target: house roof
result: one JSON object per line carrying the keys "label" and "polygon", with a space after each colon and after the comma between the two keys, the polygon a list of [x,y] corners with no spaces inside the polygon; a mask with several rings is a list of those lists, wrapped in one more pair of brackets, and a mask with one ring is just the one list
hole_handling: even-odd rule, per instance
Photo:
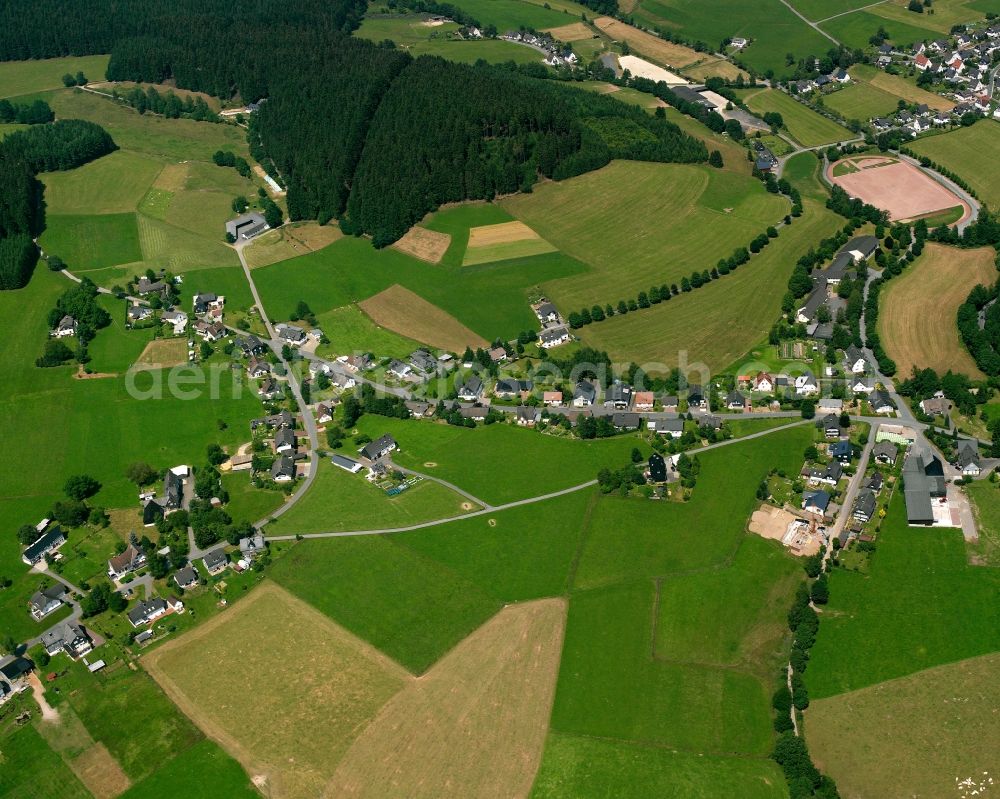
{"label": "house roof", "polygon": [[871,392],[868,399],[873,408],[889,406],[894,408],[895,406],[887,392],[881,389],[876,389]]}
{"label": "house roof", "polygon": [[960,439],[956,446],[956,463],[960,468],[964,468],[971,464],[979,465],[980,461],[978,446],[975,442],[967,439]]}
{"label": "house roof", "polygon": [[161,597],[155,597],[150,600],[141,600],[129,611],[127,615],[130,621],[135,625],[141,624],[156,612],[164,611],[168,608],[166,603]]}
{"label": "house roof", "polygon": [[594,384],[589,381],[581,380],[574,388],[573,396],[575,400],[579,398],[593,402],[596,397],[596,388]]}
{"label": "house roof", "polygon": [[389,434],[385,434],[378,439],[368,443],[361,449],[361,454],[372,461],[381,456],[382,452],[399,446],[393,437]]}
{"label": "house roof", "polygon": [[189,564],[176,572],[175,577],[176,584],[183,586],[188,585],[198,580],[198,573],[195,567]]}
{"label": "house roof", "polygon": [[820,508],[821,510],[825,511],[829,504],[831,498],[828,492],[821,490],[811,492],[806,492],[803,497],[804,505],[809,505]]}
{"label": "house roof", "polygon": [[333,464],[348,471],[354,472],[362,468],[360,463],[352,459],[342,455],[335,453],[331,455],[331,460]]}
{"label": "house roof", "polygon": [[223,548],[220,547],[207,553],[203,558],[206,568],[213,568],[223,563],[228,562],[228,556]]}
{"label": "house roof", "polygon": [[15,680],[33,670],[34,666],[33,662],[26,658],[18,656],[10,656],[0,662],[0,675],[9,680]]}
{"label": "house roof", "polygon": [[48,531],[43,534],[24,550],[23,557],[32,562],[38,560],[46,551],[64,541],[66,537],[59,525],[55,525]]}
{"label": "house roof", "polygon": [[295,464],[293,459],[286,454],[275,460],[272,464],[270,471],[272,479],[279,477],[295,477]]}
{"label": "house roof", "polygon": [[482,392],[483,384],[481,379],[478,375],[472,374],[463,377],[461,382],[457,387],[459,394],[476,395]]}
{"label": "house roof", "polygon": [[738,391],[734,390],[726,394],[725,400],[726,406],[737,404],[743,405],[746,401],[744,395]]}
{"label": "house roof", "polygon": [[540,411],[536,408],[529,406],[519,406],[515,412],[516,419],[520,421],[537,421],[540,416]]}
{"label": "house roof", "polygon": [[873,447],[872,452],[872,457],[884,457],[893,460],[897,457],[898,451],[895,444],[887,440],[877,442]]}
{"label": "house roof", "polygon": [[615,413],[612,418],[612,423],[614,427],[619,428],[631,429],[639,427],[640,421],[640,414],[623,412],[621,413]]}
{"label": "house roof", "polygon": [[876,498],[874,493],[870,489],[866,488],[860,491],[855,502],[854,509],[854,513],[863,513],[869,518],[874,514],[876,507]]}
{"label": "house roof", "polygon": [[850,455],[852,452],[852,447],[850,442],[846,440],[838,440],[830,445],[829,449],[831,456]]}

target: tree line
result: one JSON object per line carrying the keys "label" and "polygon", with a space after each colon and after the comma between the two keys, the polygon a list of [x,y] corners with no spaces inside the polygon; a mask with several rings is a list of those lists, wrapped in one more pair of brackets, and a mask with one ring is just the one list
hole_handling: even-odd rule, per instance
{"label": "tree line", "polygon": [[0,99],[0,123],[11,123],[32,125],[48,123],[54,120],[54,113],[48,103],[43,100],[39,99],[29,103],[13,103],[6,99]]}
{"label": "tree line", "polygon": [[170,90],[163,94],[151,86],[144,89],[136,87],[123,92],[114,89],[111,96],[135,109],[142,115],[148,112],[161,115],[167,118],[187,118],[199,121],[220,121],[218,116],[201,96],[194,97],[187,95],[182,98]]}
{"label": "tree line", "polygon": [[42,186],[36,176],[39,172],[72,169],[116,149],[113,139],[99,126],[84,120],[64,120],[55,123],[35,125],[27,129],[10,134],[0,142],[0,183],[5,189],[0,195],[0,290],[18,289],[27,284],[38,258],[38,252],[33,240],[44,228]]}

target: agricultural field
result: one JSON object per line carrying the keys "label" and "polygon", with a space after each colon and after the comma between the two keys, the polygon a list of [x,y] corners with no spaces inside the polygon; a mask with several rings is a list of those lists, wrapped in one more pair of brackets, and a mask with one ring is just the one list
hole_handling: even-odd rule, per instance
{"label": "agricultural field", "polygon": [[107,267],[135,263],[142,260],[143,254],[140,248],[139,234],[134,213],[76,216],[49,214],[47,218],[47,228],[39,239],[39,244],[46,253],[60,256],[71,269],[82,273]]}
{"label": "agricultural field", "polygon": [[62,76],[68,73],[75,75],[81,70],[90,81],[103,80],[109,59],[107,55],[57,58],[50,59],[0,63],[0,98],[8,98],[63,88]]}
{"label": "agricultural field", "polygon": [[900,19],[887,19],[877,13],[878,5],[875,8],[857,11],[821,23],[820,28],[851,48],[863,48],[869,46],[869,39],[883,26],[889,33],[891,42],[901,50],[910,47],[913,43],[940,37],[941,33],[926,25],[924,19],[934,19],[926,14],[916,14],[903,10],[904,17]]}
{"label": "agricultural field", "polygon": [[494,25],[498,31],[517,30],[523,27],[540,30],[561,26],[579,20],[582,7],[569,2],[558,11],[555,7],[549,8],[540,3],[526,2],[522,0],[461,0],[456,6],[477,20],[484,26]]}
{"label": "agricultural field", "polygon": [[307,300],[314,313],[321,317],[325,313],[369,298],[397,284],[413,292],[489,342],[500,336],[512,338],[525,329],[537,327],[537,321],[527,302],[530,290],[544,281],[585,271],[587,266],[563,253],[557,252],[477,266],[461,266],[471,227],[511,220],[511,216],[496,206],[480,204],[445,210],[422,223],[427,228],[452,235],[452,242],[438,267],[390,248],[375,250],[367,240],[347,236],[317,252],[255,270],[254,277],[265,306],[274,318],[288,317],[300,300]]}
{"label": "agricultural field", "polygon": [[958,175],[972,187],[981,201],[991,207],[1000,207],[1000,188],[990,171],[981,168],[984,159],[993,163],[1000,155],[1000,123],[992,120],[983,120],[973,126],[959,129],[943,134],[919,139],[909,146],[918,154],[927,157]]}
{"label": "agricultural field", "polygon": [[339,239],[342,235],[338,227],[334,225],[321,226],[314,222],[300,222],[287,225],[278,230],[268,232],[254,238],[251,244],[244,248],[244,256],[251,268],[265,266],[319,250]]}
{"label": "agricultural field", "polygon": [[331,358],[337,355],[367,352],[377,353],[381,356],[404,358],[423,345],[415,340],[406,338],[390,330],[379,326],[368,316],[355,305],[348,305],[317,315],[317,321],[319,326],[330,341],[330,345],[322,344],[316,350],[321,357]]}
{"label": "agricultural field", "polygon": [[[950,110],[953,102],[947,98],[918,87],[914,81],[899,75],[893,75],[866,64],[856,64],[849,69],[853,83],[848,88],[856,84],[864,84],[872,89],[888,93],[894,97],[894,103],[901,99],[909,103],[925,104],[932,109]],[[841,93],[837,92],[824,97],[827,103]]]}
{"label": "agricultural field", "polygon": [[[889,282],[881,296],[878,324],[880,338],[887,353],[896,362],[899,375],[909,375],[913,367],[932,368],[942,373],[948,370],[964,373],[975,379],[983,377],[959,336],[956,321],[957,310],[976,284],[989,285],[995,280],[994,250],[987,248],[965,250],[932,243],[927,245],[922,256],[902,274]],[[927,335],[928,330],[934,331],[934,335]]]}
{"label": "agricultural field", "polygon": [[677,282],[695,270],[712,269],[718,260],[729,256],[789,212],[786,199],[766,192],[758,181],[705,167],[616,161],[603,169],[562,182],[541,185],[531,194],[508,198],[502,205],[562,251],[591,265],[588,273],[542,284],[546,293],[565,313],[595,304],[616,303],[654,285]]}
{"label": "agricultural field", "polygon": [[[979,534],[978,542],[968,544],[970,562],[975,565],[988,566],[1000,566],[1000,494],[995,485],[985,481],[977,481],[964,489],[972,502]],[[986,409],[995,410],[995,406],[986,405]]]}
{"label": "agricultural field", "polygon": [[369,298],[358,303],[358,307],[371,318],[374,323],[407,338],[419,341],[448,351],[463,352],[466,347],[480,348],[488,344],[487,340],[478,335],[444,311],[398,283]]}
{"label": "agricultural field", "polygon": [[[843,220],[814,201],[805,199],[805,212],[790,228],[782,228],[779,236],[761,253],[734,273],[688,294],[684,294],[657,306],[588,326],[579,332],[585,344],[608,352],[612,359],[676,365],[682,351],[687,364],[703,364],[710,370],[718,370],[732,363],[763,338],[780,312],[780,302],[794,261],[819,240],[831,235],[843,226]],[[734,325],[732,319],[742,319],[744,324]]]}
{"label": "agricultural field", "polygon": [[[518,63],[540,63],[544,57],[539,51],[513,42],[494,40],[464,40],[455,36],[460,26],[455,23],[430,23],[431,15],[423,14],[368,14],[354,35],[358,37],[378,41],[391,40],[415,57],[422,55],[434,55],[454,61],[472,63],[480,59],[497,63],[511,61]],[[522,13],[527,4],[510,2],[500,13],[506,13],[513,10]],[[501,5],[499,0],[489,0],[488,8]],[[555,12],[546,12],[548,20],[556,20]],[[515,25],[505,28],[498,25],[498,30],[517,29],[521,25]],[[528,16],[535,14],[532,9],[527,11]],[[565,21],[565,16],[560,14],[558,18]],[[482,25],[490,24],[481,18]]]}
{"label": "agricultural field", "polygon": [[134,785],[122,795],[122,799],[158,799],[166,795],[198,796],[200,791],[205,795],[224,796],[228,799],[256,799],[260,795],[238,763],[227,755],[215,742],[206,739],[192,746],[153,774]]}
{"label": "agricultural field", "polygon": [[[842,797],[885,796],[936,796],[989,794],[1000,768],[1000,732],[995,720],[1000,697],[996,675],[1000,674],[1000,652],[920,671],[915,674],[813,702],[806,713],[806,734],[812,755],[821,769],[835,779]],[[969,787],[956,785],[970,779]]]}
{"label": "agricultural field", "polygon": [[780,77],[786,70],[785,54],[791,52],[798,57],[824,52],[832,46],[831,41],[814,30],[779,0],[758,0],[751,5],[737,0],[707,0],[694,4],[684,0],[630,0],[622,7],[646,28],[656,26],[675,30],[689,40],[703,42],[712,50],[717,49],[725,38],[740,36],[752,39],[752,43],[736,57],[762,74],[771,69]]}
{"label": "agricultural field", "polygon": [[843,88],[825,95],[823,99],[824,105],[842,115],[845,119],[866,122],[875,117],[886,116],[896,111],[899,98],[868,83],[855,81]]}
{"label": "agricultural field", "polygon": [[467,266],[525,257],[554,251],[557,249],[522,222],[515,221],[471,228],[469,234],[469,239],[463,264]]}
{"label": "agricultural field", "polygon": [[769,112],[781,113],[788,134],[802,145],[808,147],[837,142],[856,137],[852,132],[835,122],[819,114],[783,92],[773,89],[751,89],[743,92],[742,98],[751,111],[759,115]]}
{"label": "agricultural field", "polygon": [[941,34],[948,34],[954,26],[982,20],[987,13],[1000,13],[1000,4],[995,0],[935,0],[933,7],[934,14],[917,15],[907,9],[907,3],[903,0],[890,0],[871,9],[872,13],[889,21],[886,27],[892,32],[896,22],[911,23]]}
{"label": "agricultural field", "polygon": [[352,475],[325,460],[320,463],[318,475],[309,493],[275,521],[267,526],[268,534],[273,535],[363,529],[393,528],[460,515],[479,508],[445,487],[431,481],[423,481],[398,495],[390,497],[381,489],[368,482],[362,474]]}
{"label": "agricultural field", "polygon": [[791,5],[810,20],[817,21],[823,20],[832,16],[845,13],[869,5],[870,0],[791,0]]}
{"label": "agricultural field", "polygon": [[1000,650],[1000,610],[994,600],[1000,587],[1000,577],[994,570],[969,565],[961,530],[909,528],[906,524],[903,496],[897,491],[882,527],[867,575],[834,568],[830,578],[830,598],[805,677],[809,693],[814,700],[856,690],[934,667]]}
{"label": "agricultural field", "polygon": [[438,265],[447,252],[451,242],[451,238],[449,234],[431,230],[420,226],[414,226],[391,246],[407,255]]}

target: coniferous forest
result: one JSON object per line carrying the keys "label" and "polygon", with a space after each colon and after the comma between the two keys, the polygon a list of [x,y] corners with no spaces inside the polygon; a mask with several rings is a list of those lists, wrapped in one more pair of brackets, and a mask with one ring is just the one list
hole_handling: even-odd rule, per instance
{"label": "coniferous forest", "polygon": [[0,8],[0,61],[110,52],[108,79],[156,82],[173,79],[179,87],[248,102],[264,100],[250,125],[250,151],[286,185],[289,214],[294,219],[340,220],[346,232],[371,234],[376,246],[388,245],[439,204],[530,189],[539,176],[561,179],[601,167],[616,157],[661,161],[704,162],[709,157],[704,145],[668,122],[600,95],[574,91],[505,66],[459,65],[431,57],[413,58],[406,53],[350,37],[367,8],[364,0],[177,0],[166,6],[141,0],[92,0],[84,5],[72,0],[10,0]]}

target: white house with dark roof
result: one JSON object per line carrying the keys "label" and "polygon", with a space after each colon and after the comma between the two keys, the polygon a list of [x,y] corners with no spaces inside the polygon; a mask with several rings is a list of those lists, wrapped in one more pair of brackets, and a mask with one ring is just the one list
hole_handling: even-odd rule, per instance
{"label": "white house with dark roof", "polygon": [[52,337],[59,338],[75,336],[77,332],[77,323],[74,317],[68,315],[64,315],[50,334]]}
{"label": "white house with dark roof", "polygon": [[225,569],[229,562],[229,557],[223,548],[220,547],[207,553],[203,559],[203,563],[207,572],[211,575],[216,575]]}
{"label": "white house with dark roof", "polygon": [[29,611],[31,616],[35,621],[39,621],[59,608],[64,604],[64,598],[67,592],[67,588],[59,582],[40,590],[33,595],[29,602]]}
{"label": "white house with dark roof", "polygon": [[42,634],[40,642],[47,654],[51,656],[64,651],[70,658],[75,659],[90,652],[93,648],[93,643],[88,633],[78,624],[71,622],[66,622],[56,626]]}
{"label": "white house with dark roof", "polygon": [[130,543],[123,552],[115,556],[108,561],[108,576],[115,581],[119,581],[124,577],[142,567],[146,562],[146,554],[140,549]]}
{"label": "white house with dark roof", "polygon": [[377,460],[398,449],[398,445],[394,438],[389,434],[385,434],[378,439],[367,443],[359,451],[361,455],[369,460],[373,461]]}

